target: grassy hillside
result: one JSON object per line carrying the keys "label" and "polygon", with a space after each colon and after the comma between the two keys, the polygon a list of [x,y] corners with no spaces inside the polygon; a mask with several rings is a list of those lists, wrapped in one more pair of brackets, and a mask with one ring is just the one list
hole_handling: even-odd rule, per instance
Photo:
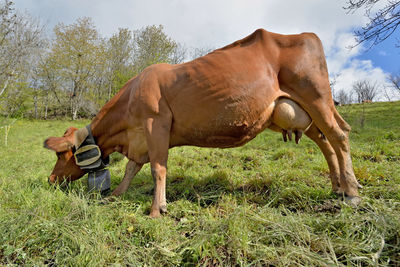
{"label": "grassy hillside", "polygon": [[[56,160],[55,154],[42,148],[44,138],[51,136],[61,136],[68,126],[82,127],[89,122],[16,120],[8,133],[8,146],[5,146],[5,128],[0,128],[0,264],[97,266],[106,265],[159,266],[208,266],[251,265],[255,266],[312,265],[322,266],[331,265],[400,265],[400,102],[344,106],[339,111],[352,126],[351,143],[355,172],[362,185],[363,202],[356,210],[338,200],[331,192],[327,165],[317,146],[304,136],[299,145],[282,142],[281,135],[267,130],[245,146],[233,149],[208,149],[192,147],[181,147],[170,150],[167,188],[168,214],[160,219],[150,219],[148,215],[151,203],[153,186],[149,166],[145,166],[138,174],[128,192],[113,203],[101,204],[98,196],[87,196],[85,178],[73,183],[65,190],[51,188],[46,182]],[[127,160],[113,154],[111,170],[113,189],[121,181]],[[0,119],[0,127],[12,123],[9,119]]]}

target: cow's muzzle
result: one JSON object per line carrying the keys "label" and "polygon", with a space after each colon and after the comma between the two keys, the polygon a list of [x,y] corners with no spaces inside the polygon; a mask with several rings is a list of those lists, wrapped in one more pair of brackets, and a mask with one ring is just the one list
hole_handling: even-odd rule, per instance
{"label": "cow's muzzle", "polygon": [[49,176],[48,179],[48,183],[51,185],[55,185],[57,181],[57,179],[56,175],[53,174]]}

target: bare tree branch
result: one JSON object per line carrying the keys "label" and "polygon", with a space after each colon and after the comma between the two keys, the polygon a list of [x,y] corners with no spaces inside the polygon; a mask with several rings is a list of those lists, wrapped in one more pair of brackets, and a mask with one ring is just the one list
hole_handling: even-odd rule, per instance
{"label": "bare tree branch", "polygon": [[360,80],[362,81],[358,81],[353,84],[353,90],[356,94],[358,103],[368,102],[372,102],[374,99],[378,94],[378,87],[376,82],[372,84],[370,81],[366,80]]}
{"label": "bare tree branch", "polygon": [[8,76],[5,82],[4,83],[3,87],[0,93],[0,96],[4,93],[8,86],[10,80],[14,73],[13,70]]}
{"label": "bare tree branch", "polygon": [[211,52],[216,49],[213,47],[203,47],[199,48],[192,48],[192,50],[190,54],[191,58],[191,59],[195,59],[199,57],[203,56]]}
{"label": "bare tree branch", "polygon": [[348,93],[344,90],[342,89],[338,91],[335,97],[336,99],[339,103],[341,105],[351,104],[352,100],[351,93]]}
{"label": "bare tree branch", "polygon": [[[346,7],[343,7],[349,12],[354,12],[357,10],[362,8],[365,9],[365,16],[369,18],[369,22],[359,30],[356,30],[354,33],[357,41],[357,45],[363,43],[369,43],[371,47],[384,41],[395,32],[398,28],[400,24],[400,0],[353,0],[349,0]],[[380,8],[376,11],[374,8],[378,2],[382,2],[383,1],[385,2],[384,8]],[[399,46],[400,44],[396,45]]]}
{"label": "bare tree branch", "polygon": [[400,92],[400,74],[396,74],[396,75],[393,74],[389,76],[389,80],[392,84],[392,87]]}

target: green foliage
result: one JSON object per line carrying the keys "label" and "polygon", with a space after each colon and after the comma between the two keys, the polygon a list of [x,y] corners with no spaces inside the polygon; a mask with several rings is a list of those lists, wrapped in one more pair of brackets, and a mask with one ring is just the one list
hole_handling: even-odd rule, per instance
{"label": "green foliage", "polygon": [[33,92],[31,88],[24,82],[15,82],[3,96],[2,100],[2,104],[0,107],[0,112],[7,114],[12,117],[23,117],[27,112],[30,108],[29,104],[31,103],[28,101],[32,96]]}
{"label": "green foliage", "polygon": [[[89,104],[93,103],[96,105],[97,100],[101,98],[101,91],[97,90],[98,83],[97,76],[102,74],[102,69],[97,68],[105,62],[105,56],[104,47],[97,31],[89,18],[82,18],[77,20],[75,24],[67,25],[59,24],[54,28],[55,39],[52,45],[49,56],[57,76],[59,77],[61,83],[60,87],[67,91],[69,95],[68,101],[70,102],[72,119],[77,119],[77,113]],[[91,112],[96,114],[97,107]]]}
{"label": "green foliage", "polygon": [[163,26],[161,25],[158,26],[152,25],[139,30],[134,33],[134,63],[137,73],[139,73],[145,68],[153,64],[160,63],[178,63],[173,61],[174,52],[178,49],[178,44],[163,32]]}
{"label": "green foliage", "polygon": [[[304,136],[299,145],[283,142],[279,134],[267,130],[243,147],[231,149],[211,149],[192,147],[178,147],[170,150],[167,187],[168,214],[159,219],[150,219],[148,215],[152,199],[153,184],[149,166],[145,165],[135,178],[128,192],[112,203],[102,204],[98,196],[86,195],[86,179],[82,178],[63,189],[49,187],[47,180],[56,160],[55,154],[41,146],[47,136],[61,136],[68,126],[82,127],[89,121],[31,121],[20,119],[13,124],[8,135],[8,147],[4,143],[4,129],[0,129],[0,265],[88,265],[93,266],[116,265],[151,266],[232,266],[236,265],[267,266],[354,266],[400,266],[400,102],[389,103],[376,103],[365,105],[365,123],[362,129],[358,122],[361,105],[343,106],[339,110],[354,127],[350,137],[355,173],[364,187],[361,191],[364,200],[358,208],[351,208],[331,193],[327,165],[317,146]],[[113,154],[111,162],[112,188],[116,187],[122,178],[127,160]],[[10,120],[0,119],[0,126],[10,124]]]}
{"label": "green foliage", "polygon": [[[132,31],[128,29],[120,29],[109,38],[104,38],[100,35],[91,19],[86,17],[77,19],[74,23],[67,25],[61,23],[55,26],[53,40],[47,40],[43,34],[43,27],[39,22],[28,16],[21,16],[16,13],[12,1],[0,1],[0,115],[16,117],[48,118],[52,117],[89,118],[93,116],[127,81],[150,65],[158,63],[169,63],[174,64],[182,62],[186,55],[186,49],[168,36],[164,31],[163,26],[148,26],[140,30]],[[22,82],[26,84],[24,91],[19,86]]]}
{"label": "green foliage", "polygon": [[134,68],[130,65],[132,64],[133,48],[133,39],[132,32],[127,29],[119,29],[119,32],[113,35],[108,41],[106,47],[106,54],[107,58],[106,63],[107,66],[108,82],[109,91],[108,98],[109,99],[122,88],[127,81],[134,76]]}
{"label": "green foliage", "polygon": [[113,75],[114,76],[113,81],[113,85],[112,83],[113,88],[116,88],[113,90],[113,94],[117,93],[134,75],[133,76],[133,71],[124,71],[126,72],[116,70]]}

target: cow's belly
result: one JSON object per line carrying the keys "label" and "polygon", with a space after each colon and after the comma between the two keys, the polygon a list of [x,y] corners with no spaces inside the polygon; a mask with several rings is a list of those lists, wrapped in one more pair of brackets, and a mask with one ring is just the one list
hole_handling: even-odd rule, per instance
{"label": "cow's belly", "polygon": [[171,146],[184,145],[191,145],[203,147],[234,147],[242,145],[254,138],[259,133],[271,124],[271,117],[276,102],[272,101],[268,104],[258,105],[244,105],[241,103],[218,107],[210,105],[210,106],[195,108],[189,113],[193,114],[185,120],[174,120],[171,133]]}
{"label": "cow's belly", "polygon": [[228,73],[216,74],[222,71],[218,69],[198,72],[190,74],[191,79],[181,84],[175,84],[168,89],[171,96],[168,103],[173,115],[171,135],[171,145],[192,145],[206,147],[229,147],[240,146],[253,138],[269,125],[274,106],[274,102],[280,95],[279,85],[273,69],[263,65],[262,67],[252,69],[252,71],[232,70]]}

